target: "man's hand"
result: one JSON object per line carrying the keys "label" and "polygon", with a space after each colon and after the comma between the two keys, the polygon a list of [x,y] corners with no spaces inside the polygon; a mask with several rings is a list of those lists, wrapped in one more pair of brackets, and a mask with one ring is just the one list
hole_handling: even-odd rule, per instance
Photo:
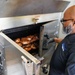
{"label": "man's hand", "polygon": [[57,43],[59,43],[63,40],[60,38],[54,38],[54,41]]}

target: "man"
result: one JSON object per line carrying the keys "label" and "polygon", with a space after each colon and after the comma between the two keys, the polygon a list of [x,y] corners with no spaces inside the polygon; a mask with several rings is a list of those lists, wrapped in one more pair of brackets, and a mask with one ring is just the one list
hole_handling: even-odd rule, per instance
{"label": "man", "polygon": [[58,38],[53,39],[56,41],[54,42],[60,42],[57,47],[52,57],[50,64],[50,70],[49,75],[75,75],[75,5],[70,7],[65,11],[64,16],[65,17],[61,20],[63,27],[63,31],[68,34],[61,42],[61,39],[56,39]]}

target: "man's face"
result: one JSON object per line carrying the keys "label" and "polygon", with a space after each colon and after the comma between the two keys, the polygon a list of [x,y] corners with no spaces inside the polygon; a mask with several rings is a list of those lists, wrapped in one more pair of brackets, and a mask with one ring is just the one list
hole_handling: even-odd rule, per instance
{"label": "man's face", "polygon": [[67,14],[64,14],[64,18],[61,20],[63,27],[63,31],[68,34],[69,32],[69,34],[74,32],[75,30],[74,26],[75,27],[74,23],[75,25],[74,19],[71,15]]}

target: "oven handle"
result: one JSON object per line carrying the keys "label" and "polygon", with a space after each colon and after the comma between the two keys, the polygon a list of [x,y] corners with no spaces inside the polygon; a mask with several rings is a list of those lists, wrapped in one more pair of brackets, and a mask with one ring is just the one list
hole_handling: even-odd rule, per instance
{"label": "oven handle", "polygon": [[12,40],[6,35],[2,32],[0,32],[0,35],[3,37],[10,43],[15,47],[27,57],[33,62],[37,65],[41,63],[41,62],[29,53],[26,51],[21,47]]}

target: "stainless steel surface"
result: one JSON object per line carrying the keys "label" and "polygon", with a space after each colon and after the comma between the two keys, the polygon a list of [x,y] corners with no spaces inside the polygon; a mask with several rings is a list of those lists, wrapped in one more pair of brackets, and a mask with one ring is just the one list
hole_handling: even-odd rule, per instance
{"label": "stainless steel surface", "polygon": [[4,48],[3,49],[5,52],[4,51],[5,55],[4,53],[5,57],[5,67],[4,65],[5,69],[4,71],[5,75],[25,75],[24,68],[23,68],[21,56],[25,56],[28,60],[30,60],[35,64],[37,65],[40,64],[40,61],[26,51],[22,48],[19,46],[13,41],[3,33],[0,33],[1,38],[0,36],[1,39],[2,37],[3,41],[2,42],[4,42],[4,44],[2,44],[1,41],[0,42],[1,43],[3,46]]}
{"label": "stainless steel surface", "polygon": [[[55,20],[57,21],[52,22],[42,26],[44,28],[41,30],[40,37],[40,50],[39,55],[42,56],[43,54],[44,59],[42,64],[41,65],[41,66],[45,64],[49,64],[51,57],[55,49],[55,43],[49,44],[50,45],[45,44],[46,47],[44,47],[48,49],[47,50],[43,50],[44,44],[43,46],[45,38],[44,37],[44,36],[46,32],[49,38],[58,37],[59,32],[58,29],[59,28],[58,25],[59,25],[58,23],[61,17],[62,12],[64,11],[70,2],[71,1],[64,0],[66,1],[48,0],[34,0],[36,1],[30,0],[13,0],[15,1],[11,0],[1,0],[0,3],[0,17],[4,17],[5,18],[0,18],[0,51],[2,51],[3,55],[2,54],[3,61],[2,59],[3,65],[3,70],[5,75],[25,75],[24,68],[23,64],[22,66],[22,61],[21,57],[22,55],[36,64],[36,67],[39,63],[40,65],[40,61],[29,53],[19,46],[12,40],[7,36],[3,33],[2,34],[2,30],[10,29],[11,28],[15,28],[19,27],[33,24],[38,23],[50,21]],[[46,41],[47,42],[49,39],[46,40]],[[42,75],[44,75],[43,73]],[[58,33],[55,33],[56,32]]]}
{"label": "stainless steel surface", "polygon": [[[19,16],[29,15],[38,14],[43,14],[47,13],[45,14],[49,13],[62,12],[63,12],[70,2],[71,1],[63,0],[65,1],[61,0],[57,1],[58,0],[0,0],[0,17],[6,17]],[[72,1],[74,0],[70,0]]]}
{"label": "stainless steel surface", "polygon": [[4,48],[0,42],[0,75],[5,75],[5,53]]}
{"label": "stainless steel surface", "polygon": [[[24,69],[23,68],[21,57],[23,55],[30,60],[35,63],[33,63],[37,65],[40,64],[40,61],[37,59],[37,57],[36,58],[26,51],[23,48],[18,45],[10,38],[2,32],[0,32],[0,39],[1,39],[0,42],[4,48],[5,49],[6,69],[5,72],[7,75],[14,75],[12,73],[14,73],[15,75],[21,75],[21,74],[24,75]],[[43,28],[40,30],[40,49],[39,49],[39,55],[44,57],[45,59],[44,61],[46,60],[47,62],[43,62],[42,65],[46,63],[49,63],[50,61],[49,61],[50,59],[48,57],[49,57],[49,55],[47,55],[47,52],[50,52],[50,57],[52,56],[52,53],[54,52],[54,46],[55,46],[55,44],[50,44],[50,45],[49,44],[47,48],[49,48],[46,51],[43,51],[43,48],[44,47],[43,44],[45,39],[44,38],[45,33],[48,33],[49,38],[55,37],[58,36],[58,29],[59,29],[59,19],[55,21],[45,24],[42,26]],[[18,70],[16,70],[16,67],[18,68]],[[48,60],[46,60],[48,58]],[[53,49],[53,52],[52,49]],[[14,26],[13,26],[14,27]],[[20,27],[20,26],[19,26]],[[8,29],[9,29],[9,28]],[[57,33],[56,33],[57,32]],[[47,45],[46,45],[47,46]],[[54,46],[53,46],[54,45]],[[51,51],[51,52],[50,52]],[[19,72],[18,72],[19,71]]]}
{"label": "stainless steel surface", "polygon": [[50,50],[51,47],[53,43],[48,43],[50,44],[46,43],[50,40],[49,39],[53,38],[58,37],[59,33],[59,20],[57,20],[43,25],[40,27],[40,41],[39,54],[40,56],[44,55],[43,50],[47,50],[46,51]]}
{"label": "stainless steel surface", "polygon": [[43,28],[44,26],[43,31],[41,36],[43,36],[42,41],[42,48],[41,46],[42,50],[44,50],[42,49],[46,50],[50,49],[52,44],[53,43],[46,43],[52,38],[58,37],[59,31],[59,20],[57,20],[52,22],[51,22],[44,25],[43,24]]}
{"label": "stainless steel surface", "polygon": [[[4,39],[5,40],[2,42],[6,42],[6,41],[11,44],[16,48],[18,48],[16,49],[23,53],[26,57],[33,61],[35,64],[39,64],[40,62],[40,61],[36,59],[36,58],[26,51],[21,47],[18,45],[16,43],[3,33],[0,33],[0,34]],[[5,46],[5,43],[4,44]]]}
{"label": "stainless steel surface", "polygon": [[[35,55],[35,57],[30,54],[31,54],[24,50],[23,48],[18,45],[10,38],[2,32],[0,32],[0,39],[1,39],[0,42],[4,48],[4,51],[5,51],[5,61],[7,62],[5,63],[5,70],[4,71],[5,74],[7,74],[7,75],[12,75],[15,74],[15,75],[25,75],[25,73],[24,73],[24,68],[23,69],[22,60],[21,57],[22,55],[25,56],[28,59],[35,63],[33,63],[37,65],[40,64],[40,62]],[[51,18],[49,19],[49,17],[45,17],[45,19],[42,19],[44,17],[44,15],[41,16],[42,18],[38,21],[38,24],[39,22],[43,22],[48,20],[48,21],[51,20],[52,22],[43,25],[40,31],[40,47],[39,47],[39,55],[44,57],[45,59],[43,60],[44,62],[41,65],[42,65],[46,63],[48,64],[50,62],[49,56],[50,56],[51,59],[52,54],[54,52],[55,49],[54,48],[55,47],[55,44],[49,44],[48,46],[46,45],[48,49],[46,50],[44,52],[43,47],[44,47],[43,44],[45,39],[44,39],[44,36],[46,32],[48,35],[49,38],[56,37],[58,36],[58,30],[59,30],[59,18],[61,16],[61,13],[55,13],[54,15],[52,14],[53,15],[53,18]],[[1,30],[10,29],[10,28],[21,27],[21,26],[25,26],[21,24],[21,25],[18,25],[18,21],[19,21],[18,18],[16,17],[17,18],[16,20],[17,20],[16,22],[14,17],[14,20],[12,20],[12,18],[10,19],[9,17],[8,19],[10,19],[10,21],[7,21],[7,19],[4,18],[5,19],[5,22],[2,22],[3,26],[1,26],[2,27]],[[21,21],[19,23],[23,23],[23,18],[20,17],[21,18]],[[10,24],[10,21],[13,21],[12,23],[13,23],[13,24]],[[28,17],[28,20],[30,16]],[[55,20],[55,21],[52,21],[52,20]],[[15,24],[14,24],[14,21],[15,21]],[[27,25],[30,25],[27,23]],[[58,14],[59,16],[56,15]],[[46,14],[45,16],[47,16]],[[3,21],[3,19],[1,19]],[[4,25],[6,25],[6,27]],[[47,54],[49,52],[49,54]],[[26,24],[25,24],[26,27]],[[17,25],[17,26],[14,25]],[[51,54],[49,55],[49,54]],[[30,23],[31,23],[31,22]],[[3,23],[4,23],[4,24]],[[17,23],[17,24],[16,24]],[[57,33],[56,33],[57,32]],[[46,41],[47,41],[47,40]],[[53,50],[52,49],[53,49]],[[16,69],[17,68],[17,69]]]}
{"label": "stainless steel surface", "polygon": [[14,47],[14,46],[10,44],[10,46],[6,46],[5,49],[5,58],[6,56],[5,60],[6,58],[6,63],[5,67],[6,67],[5,75],[25,75],[24,72],[23,65],[22,64],[21,55],[24,55],[19,51],[18,50],[18,49]]}
{"label": "stainless steel surface", "polygon": [[4,18],[0,18],[0,30],[3,30],[17,27],[24,26],[28,25],[35,24],[35,22],[33,22],[33,18],[38,18],[37,22],[36,23],[46,22],[49,21],[56,20],[61,18],[61,12],[56,13],[44,14],[34,15],[24,16],[12,17]]}
{"label": "stainless steel surface", "polygon": [[40,37],[39,48],[39,56],[42,57],[43,53],[42,49],[43,41],[43,36],[44,26],[41,26],[40,29]]}
{"label": "stainless steel surface", "polygon": [[[6,65],[4,66],[6,66],[5,69],[6,67],[5,73],[8,75],[15,75],[13,74],[18,75],[24,75],[24,70],[23,68],[21,56],[23,55],[24,56],[28,59],[35,63],[36,65],[40,63],[41,62],[37,59],[38,58],[31,55],[31,54],[26,51],[21,47],[18,45],[6,35],[1,31],[4,30],[12,28],[15,28],[28,25],[34,24],[34,21],[33,23],[32,19],[37,17],[38,19],[36,23],[39,23],[49,21],[55,20],[55,21],[48,23],[42,26],[45,28],[41,30],[43,31],[40,33],[41,42],[40,40],[41,44],[40,42],[41,45],[40,46],[41,50],[40,48],[40,53],[39,53],[42,57],[42,53],[45,58],[45,61],[47,57],[48,59],[49,60],[48,56],[45,55],[47,52],[52,51],[49,53],[51,53],[50,56],[52,53],[51,52],[55,51],[54,50],[54,46],[53,45],[49,45],[48,49],[49,47],[50,49],[46,51],[42,51],[43,44],[44,38],[44,34],[46,31],[49,32],[49,38],[51,38],[50,36],[54,37],[59,35],[57,34],[59,33],[55,34],[56,30],[58,33],[58,29],[59,23],[58,23],[60,19],[61,15],[61,13],[50,13],[52,14],[41,15],[37,15],[25,16],[17,17],[1,18],[0,21],[1,21],[0,24],[0,31],[1,29],[0,36],[0,40],[1,38],[0,42],[4,48],[5,52]],[[48,62],[50,61],[46,62],[46,63],[50,63]],[[53,48],[53,51],[50,50],[52,50]],[[42,64],[44,64],[43,62]]]}
{"label": "stainless steel surface", "polygon": [[75,0],[55,0],[58,1],[69,1],[70,2]]}
{"label": "stainless steel surface", "polygon": [[[41,67],[41,75],[48,75],[49,71],[51,58],[55,50],[55,46],[57,46],[55,44],[57,43],[53,43],[50,49],[48,50],[44,50],[43,53],[44,60],[42,61],[42,65],[40,66],[44,67],[42,66],[47,65],[46,71],[47,73],[46,74],[44,73],[43,72]],[[44,70],[44,72],[45,72],[45,71]]]}
{"label": "stainless steel surface", "polygon": [[[10,43],[2,36],[1,35],[0,33],[0,38],[4,39],[3,40],[4,43],[5,41],[4,46],[1,42],[0,40],[0,42],[2,45],[3,49],[5,52],[4,51],[5,60],[4,63],[5,61],[4,69],[5,67],[4,71],[4,75],[25,75],[24,72],[22,64],[21,55],[23,55],[21,52]],[[0,46],[0,48],[1,48],[1,47]]]}

